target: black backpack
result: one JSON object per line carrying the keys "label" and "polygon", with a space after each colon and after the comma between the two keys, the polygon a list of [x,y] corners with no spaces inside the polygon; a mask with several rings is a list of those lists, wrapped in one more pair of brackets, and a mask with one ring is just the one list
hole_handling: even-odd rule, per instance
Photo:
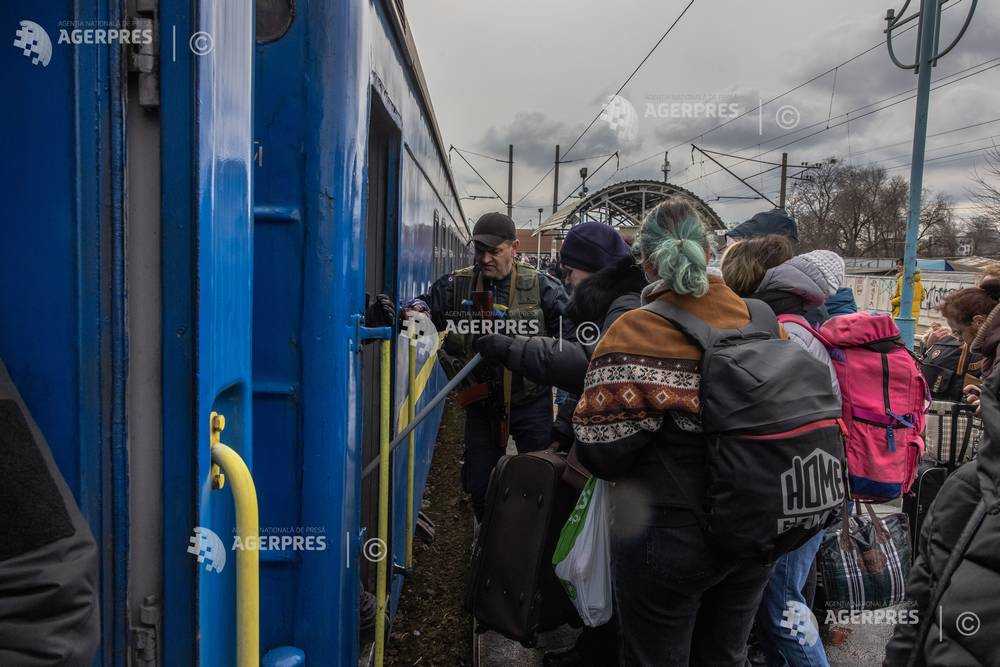
{"label": "black backpack", "polygon": [[[831,386],[829,368],[794,341],[780,338],[778,320],[763,301],[746,299],[751,321],[739,330],[717,330],[693,315],[659,298],[643,308],[668,320],[704,351],[700,367],[700,419],[707,446],[708,483],[703,507],[693,508],[710,541],[719,549],[738,557],[773,559],[796,548],[829,525],[845,499],[845,461],[841,424],[841,406]],[[656,448],[672,478],[668,444]]]}
{"label": "black backpack", "polygon": [[957,402],[961,402],[966,373],[982,356],[974,353],[966,353],[963,360],[964,344],[952,336],[931,344],[924,353],[921,362],[921,370],[934,399]]}

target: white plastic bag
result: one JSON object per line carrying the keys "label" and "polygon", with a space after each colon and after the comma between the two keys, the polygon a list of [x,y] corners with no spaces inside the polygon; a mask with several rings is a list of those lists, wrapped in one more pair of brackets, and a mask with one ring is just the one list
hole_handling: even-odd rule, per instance
{"label": "white plastic bag", "polygon": [[397,407],[397,432],[401,432],[408,424],[407,409],[407,396],[411,389],[408,385],[408,360],[410,349],[408,332],[411,327],[416,331],[416,386],[413,390],[418,404],[429,380],[436,360],[436,355],[439,342],[436,330],[429,317],[423,313],[411,313],[403,322],[404,331],[397,336],[395,359],[394,394],[394,403]]}
{"label": "white plastic bag", "polygon": [[607,622],[612,614],[612,593],[610,567],[609,518],[606,482],[592,477],[586,484],[574,509],[562,530],[553,558],[556,573],[586,626],[595,627]]}

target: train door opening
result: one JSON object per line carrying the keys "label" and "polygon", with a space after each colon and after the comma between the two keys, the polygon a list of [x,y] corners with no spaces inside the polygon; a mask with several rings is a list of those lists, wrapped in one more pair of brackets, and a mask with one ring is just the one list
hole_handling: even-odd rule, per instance
{"label": "train door opening", "polygon": [[162,661],[160,630],[163,582],[163,496],[161,311],[162,307],[160,186],[160,120],[157,104],[140,93],[139,74],[129,76],[126,104],[126,190],[125,277],[127,294],[128,378],[125,401],[126,405],[129,486],[139,491],[129,495],[128,621],[132,655],[153,656]]}
{"label": "train door opening", "polygon": [[[385,294],[396,301],[396,261],[398,218],[398,188],[400,131],[373,90],[368,135],[366,196],[367,208],[365,227],[365,283],[366,303],[379,294]],[[372,343],[362,348],[361,380],[362,384],[362,460],[366,466],[379,456],[380,397],[381,393],[379,344]],[[362,482],[361,526],[368,538],[374,537],[377,530],[378,506],[378,474],[369,474]],[[363,590],[374,593],[375,588],[375,564],[362,559],[361,572]],[[391,545],[386,545],[388,554],[392,553]],[[362,626],[366,625],[368,619],[362,619]]]}

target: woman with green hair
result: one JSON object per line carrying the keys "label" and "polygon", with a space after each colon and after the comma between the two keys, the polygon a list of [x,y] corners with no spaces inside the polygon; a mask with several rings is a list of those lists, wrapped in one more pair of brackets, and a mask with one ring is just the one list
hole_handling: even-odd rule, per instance
{"label": "woman with green hair", "polygon": [[[722,555],[707,543],[692,508],[703,506],[706,483],[706,443],[699,421],[699,370],[702,352],[668,321],[642,308],[626,312],[608,329],[591,358],[582,395],[573,418],[579,459],[596,476],[609,481],[612,579],[622,638],[622,665],[688,665],[691,659],[715,665],[744,665],[748,635],[770,569],[766,564],[740,561]],[[713,235],[694,208],[682,197],[669,197],[646,217],[635,243],[641,265],[651,283],[642,293],[643,304],[662,299],[722,330],[745,327],[751,319],[744,301],[727,287],[718,271],[707,266],[713,251]]]}

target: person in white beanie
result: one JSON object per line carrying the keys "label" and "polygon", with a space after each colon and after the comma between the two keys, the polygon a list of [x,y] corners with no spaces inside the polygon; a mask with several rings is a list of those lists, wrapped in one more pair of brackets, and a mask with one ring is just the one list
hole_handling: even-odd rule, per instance
{"label": "person in white beanie", "polygon": [[[743,252],[727,254],[722,266],[723,276],[734,276],[747,283],[741,285],[743,295],[767,302],[778,316],[798,316],[791,321],[782,321],[782,326],[791,338],[829,367],[831,383],[838,398],[841,394],[835,370],[825,346],[813,333],[813,327],[819,325],[824,302],[839,289],[845,274],[844,260],[832,251],[818,250],[796,256],[773,266],[767,266],[780,260],[780,253],[775,253],[776,241],[765,238],[747,241]],[[799,618],[808,618],[815,586],[814,562],[823,538],[822,532],[797,550],[784,555],[777,560],[764,591],[757,617],[757,629],[761,640],[759,646],[766,654],[768,663],[828,667],[828,661],[821,641],[808,641],[817,634],[806,632],[807,642],[802,642],[782,624],[789,609],[802,614]],[[752,285],[763,268],[763,274],[757,285]]]}

